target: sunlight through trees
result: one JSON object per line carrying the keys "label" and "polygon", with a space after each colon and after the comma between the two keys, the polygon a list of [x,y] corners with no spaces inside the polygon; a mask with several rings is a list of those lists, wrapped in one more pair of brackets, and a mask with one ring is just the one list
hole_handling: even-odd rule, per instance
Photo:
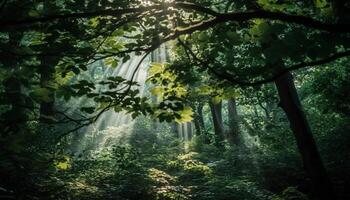
{"label": "sunlight through trees", "polygon": [[63,199],[178,200],[291,200],[337,200],[350,199],[349,147],[350,115],[350,71],[349,67],[350,45],[350,4],[345,0],[282,0],[187,0],[0,0],[0,146],[0,199]]}

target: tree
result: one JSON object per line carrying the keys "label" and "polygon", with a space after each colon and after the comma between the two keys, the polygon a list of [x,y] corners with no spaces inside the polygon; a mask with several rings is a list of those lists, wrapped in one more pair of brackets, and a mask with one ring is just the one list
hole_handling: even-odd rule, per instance
{"label": "tree", "polygon": [[225,138],[224,135],[224,130],[222,116],[222,102],[211,102],[213,101],[209,102],[209,106],[211,111],[212,119],[214,128],[215,136],[215,141],[217,146],[221,146],[224,144],[222,144]]}
{"label": "tree", "polygon": [[195,105],[193,110],[195,110],[193,118],[194,118],[194,123],[196,130],[196,135],[202,135],[205,130],[205,126],[203,116],[203,106],[204,106],[202,102],[198,102],[197,105]]}
{"label": "tree", "polygon": [[[153,1],[141,3],[137,1],[123,1],[118,3],[106,2],[102,5],[95,3],[84,4],[73,3],[78,9],[65,10],[45,16],[16,18],[11,15],[0,22],[2,32],[18,26],[25,29],[34,28],[38,25],[56,22],[75,22],[79,20],[88,23],[91,19],[96,27],[103,27],[106,32],[112,33],[116,30],[129,33],[129,36],[135,39],[112,52],[99,52],[99,58],[118,57],[128,61],[128,52],[144,52],[144,58],[163,43],[179,38],[185,42],[178,42],[188,53],[192,60],[192,66],[203,71],[207,71],[214,77],[239,86],[252,86],[265,83],[274,82],[279,90],[281,104],[291,124],[306,165],[314,186],[320,191],[319,198],[334,198],[325,174],[308,126],[300,105],[294,85],[289,75],[290,71],[311,66],[318,66],[350,55],[349,46],[349,37],[350,27],[344,22],[347,17],[344,11],[329,15],[329,2],[324,5],[318,1],[314,3],[307,1],[298,1],[298,3],[261,1],[253,2],[243,2],[239,1],[222,5],[212,1],[197,1],[193,3],[178,1],[171,2]],[[178,111],[182,108],[179,103],[182,99],[172,97],[166,99],[156,108],[160,110],[174,109]],[[160,112],[156,116],[168,121],[177,118],[181,118],[177,112],[168,113]],[[87,84],[81,83],[75,86],[79,92],[93,96]],[[344,1],[333,1],[338,10],[346,9]],[[116,101],[114,95],[110,103],[104,110],[115,107]],[[311,153],[316,161],[309,162],[307,155]],[[323,177],[321,181],[313,174],[313,170]],[[297,110],[297,114],[292,111],[293,105]],[[192,37],[182,37],[191,33]],[[306,149],[303,144],[311,145]],[[336,23],[329,23],[335,18]],[[327,36],[327,41],[321,40]],[[295,115],[301,117],[296,120]],[[124,92],[121,96],[126,97]]]}
{"label": "tree", "polygon": [[239,123],[239,119],[237,111],[237,104],[235,99],[231,99],[229,100],[228,101],[228,117],[229,129],[227,134],[228,140],[229,140],[231,144],[239,145],[240,143]]}

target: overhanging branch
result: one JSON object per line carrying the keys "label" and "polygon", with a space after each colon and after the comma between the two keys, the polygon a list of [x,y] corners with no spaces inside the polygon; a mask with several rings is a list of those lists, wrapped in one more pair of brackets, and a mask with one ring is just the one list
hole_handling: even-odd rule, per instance
{"label": "overhanging branch", "polygon": [[186,53],[189,52],[189,53],[197,63],[206,68],[211,72],[218,77],[235,84],[242,86],[253,86],[265,84],[272,82],[276,80],[287,73],[296,70],[308,67],[312,67],[326,64],[334,61],[338,59],[350,56],[350,50],[345,51],[337,53],[335,53],[326,58],[320,59],[315,61],[307,62],[303,62],[286,68],[275,74],[269,78],[264,79],[256,81],[248,81],[240,80],[234,77],[234,75],[226,71],[219,71],[216,69],[210,66],[208,61],[204,61],[199,58],[196,55],[192,50],[192,49],[179,39],[179,44],[185,48]]}
{"label": "overhanging branch", "polygon": [[109,9],[96,11],[92,12],[76,13],[60,14],[41,17],[32,18],[17,20],[18,19],[10,20],[0,20],[0,29],[5,29],[9,27],[13,27],[41,23],[45,23],[65,19],[75,19],[90,18],[102,16],[120,17],[129,14],[144,14],[148,12],[148,16],[152,16],[155,12],[149,12],[153,10],[169,10],[169,8],[182,9],[203,13],[204,13],[214,17],[210,20],[207,21],[201,26],[190,27],[178,33],[191,33],[197,30],[204,30],[209,25],[213,26],[214,25],[227,22],[243,22],[255,19],[277,20],[283,22],[301,25],[315,29],[329,32],[342,33],[350,33],[350,24],[331,24],[320,21],[307,16],[295,15],[279,12],[275,12],[263,10],[231,13],[220,13],[200,5],[190,3],[178,2],[176,3],[163,3],[145,7],[117,9]]}
{"label": "overhanging branch", "polygon": [[17,20],[19,19],[7,20],[0,20],[0,25],[1,29],[12,27],[22,26],[35,24],[38,23],[45,23],[52,22],[57,20],[74,19],[85,19],[97,17],[101,16],[120,17],[127,14],[133,14],[142,13],[155,9],[162,9],[161,5],[154,5],[156,6],[142,7],[135,8],[113,9],[109,9],[90,12],[73,13],[61,14],[51,15],[40,17],[36,17]]}

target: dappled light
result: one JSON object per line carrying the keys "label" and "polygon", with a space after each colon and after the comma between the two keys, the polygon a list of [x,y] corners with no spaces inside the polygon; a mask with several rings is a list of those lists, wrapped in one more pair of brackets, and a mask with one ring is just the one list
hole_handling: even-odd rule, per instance
{"label": "dappled light", "polygon": [[350,4],[345,0],[286,1],[272,0],[87,0],[0,0],[0,199],[11,200],[313,200],[350,200],[350,67]]}

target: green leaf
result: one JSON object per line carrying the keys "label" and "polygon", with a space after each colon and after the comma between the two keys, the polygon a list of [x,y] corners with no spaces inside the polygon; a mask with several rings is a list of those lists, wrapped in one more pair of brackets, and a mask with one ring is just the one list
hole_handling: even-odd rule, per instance
{"label": "green leaf", "polygon": [[225,90],[223,94],[222,93],[222,98],[226,100],[233,99],[237,99],[235,98],[239,97],[239,93],[234,89],[228,89],[230,90]]}
{"label": "green leaf", "polygon": [[150,77],[155,75],[156,74],[160,73],[164,70],[164,66],[162,64],[156,63],[152,63],[150,67],[148,72]]}
{"label": "green leaf", "polygon": [[175,121],[179,123],[188,122],[192,121],[193,117],[193,112],[191,107],[187,106],[182,110],[177,112],[177,115],[178,113],[181,117],[176,119]]}
{"label": "green leaf", "polygon": [[139,114],[138,112],[137,112],[135,112],[131,115],[134,120]]}
{"label": "green leaf", "polygon": [[51,102],[53,99],[52,95],[53,93],[52,91],[46,88],[36,88],[33,92],[34,96],[40,100],[40,101],[47,102]]}
{"label": "green leaf", "polygon": [[242,40],[241,36],[237,33],[232,31],[227,31],[229,32],[226,32],[227,37],[230,39],[230,43],[233,45],[237,45],[241,44]]}
{"label": "green leaf", "polygon": [[131,58],[130,55],[125,55],[122,60],[123,63],[125,63]]}
{"label": "green leaf", "polygon": [[38,11],[34,10],[30,10],[28,13],[29,16],[32,17],[38,17],[40,14],[39,15]]}
{"label": "green leaf", "polygon": [[99,24],[99,18],[97,17],[90,19],[91,26],[94,28],[96,28]]}
{"label": "green leaf", "polygon": [[152,95],[157,96],[158,96],[164,93],[164,89],[161,87],[155,87],[150,90],[150,91]]}
{"label": "green leaf", "polygon": [[217,104],[221,102],[223,98],[223,96],[221,95],[216,95],[218,96],[214,96],[212,99],[212,102],[215,104]]}
{"label": "green leaf", "polygon": [[123,110],[121,106],[114,106],[114,110],[115,112],[119,112]]}
{"label": "green leaf", "polygon": [[88,70],[87,69],[87,66],[85,65],[80,65],[79,68],[84,71]]}
{"label": "green leaf", "polygon": [[107,57],[104,61],[105,65],[107,65],[113,68],[116,68],[118,66],[119,62],[116,58],[110,57],[108,59]]}
{"label": "green leaf", "polygon": [[54,161],[56,162],[54,163],[56,168],[60,170],[68,170],[71,166],[70,162],[70,158],[68,156],[64,156],[62,160],[58,161]]}
{"label": "green leaf", "polygon": [[79,68],[74,67],[70,70],[72,70],[74,74],[78,75],[80,72]]}
{"label": "green leaf", "polygon": [[116,29],[112,34],[112,36],[123,36],[124,32],[124,30],[122,29]]}
{"label": "green leaf", "polygon": [[80,110],[83,112],[90,114],[91,114],[95,112],[95,108],[93,107],[82,107]]}

